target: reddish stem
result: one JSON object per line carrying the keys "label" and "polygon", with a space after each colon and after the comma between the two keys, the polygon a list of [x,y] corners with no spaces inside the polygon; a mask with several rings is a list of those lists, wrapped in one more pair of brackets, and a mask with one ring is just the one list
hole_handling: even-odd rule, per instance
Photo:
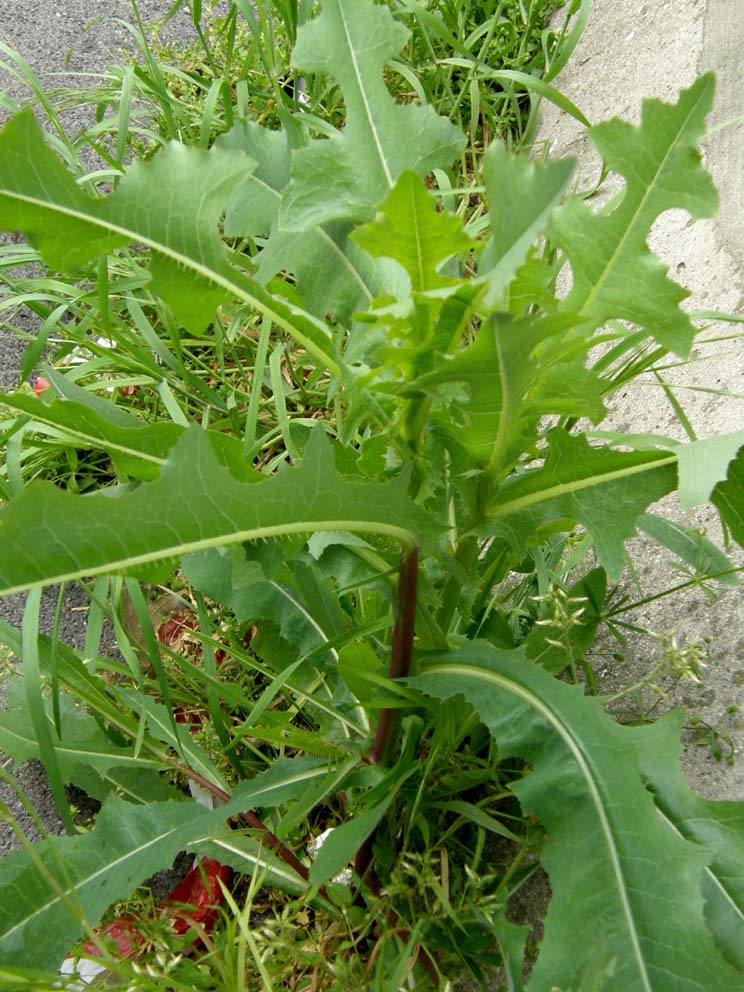
{"label": "reddish stem", "polygon": [[[392,638],[389,673],[391,679],[405,677],[410,672],[414,635],[416,606],[418,559],[418,548],[409,550],[401,549],[398,588],[398,610]],[[381,711],[373,744],[368,756],[369,763],[385,764],[389,760],[397,739],[401,716],[401,709],[388,708]]]}
{"label": "reddish stem", "polygon": [[[299,874],[305,882],[309,881],[309,874],[308,870],[289,848],[284,845],[280,840],[262,821],[251,812],[247,811],[238,815],[248,826],[261,832],[267,845],[283,860]],[[230,799],[230,794],[198,773],[173,760],[169,762],[189,778],[215,796],[225,801]]]}
{"label": "reddish stem", "polygon": [[[410,671],[413,649],[417,591],[418,549],[414,548],[409,551],[401,550],[398,587],[398,610],[392,638],[389,673],[391,679],[405,677]],[[401,720],[401,713],[399,709],[388,708],[381,711],[373,745],[367,757],[370,763],[384,764],[389,761],[396,743]],[[357,876],[377,898],[382,898],[382,887],[372,864],[372,853],[375,834],[373,833],[360,847],[356,855],[354,865]],[[433,959],[420,945],[417,952],[417,959],[429,976],[434,984],[438,984],[438,975]],[[387,906],[385,910],[388,920],[393,927],[399,927],[399,917],[393,906]],[[361,894],[357,893],[357,903],[361,901]],[[403,932],[408,937],[408,932],[404,928]]]}

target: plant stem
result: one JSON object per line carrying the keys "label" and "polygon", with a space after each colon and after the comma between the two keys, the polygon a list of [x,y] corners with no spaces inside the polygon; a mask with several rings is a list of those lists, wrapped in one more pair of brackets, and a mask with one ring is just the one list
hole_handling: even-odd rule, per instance
{"label": "plant stem", "polygon": [[[398,589],[398,611],[392,639],[390,661],[389,678],[394,679],[406,676],[410,670],[414,634],[416,605],[418,554],[418,548],[401,549]],[[396,742],[402,714],[399,708],[386,708],[381,711],[374,742],[368,756],[368,762],[376,764],[384,764],[388,762]]]}
{"label": "plant stem", "polygon": [[[265,824],[250,811],[239,813],[240,818],[250,827],[261,832],[267,845],[306,882],[310,879],[308,870],[289,848],[284,845],[281,841]],[[225,801],[230,799],[229,793],[215,785],[203,776],[171,758],[168,763],[213,795]]]}
{"label": "plant stem", "polygon": [[[398,588],[398,610],[392,638],[389,675],[391,679],[403,677],[410,671],[414,633],[416,608],[418,549],[401,549]],[[367,758],[370,763],[385,764],[389,761],[398,736],[401,719],[401,709],[385,708],[381,712],[374,741]],[[381,885],[372,865],[372,852],[375,835],[374,831],[358,849],[354,862],[354,868],[358,877],[376,896],[380,895]],[[431,976],[433,971],[433,963],[420,949],[418,958]],[[392,925],[397,925],[398,916],[392,908],[388,906],[387,915]],[[361,898],[358,891],[357,902]],[[436,982],[435,970],[433,976]]]}

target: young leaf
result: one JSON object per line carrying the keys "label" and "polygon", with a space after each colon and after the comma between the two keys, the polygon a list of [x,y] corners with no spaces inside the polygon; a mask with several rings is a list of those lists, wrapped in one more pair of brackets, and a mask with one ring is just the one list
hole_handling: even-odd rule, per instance
{"label": "young leaf", "polygon": [[[422,536],[433,532],[430,516],[406,497],[404,479],[386,483],[349,481],[338,475],[322,431],[313,432],[300,466],[253,484],[239,483],[219,464],[203,431],[194,426],[186,430],[170,453],[158,480],[112,496],[105,491],[81,498],[44,483],[34,483],[0,511],[0,542],[5,550],[0,566],[0,594],[83,576],[128,570],[190,552],[267,537],[332,529],[376,533],[408,545],[417,544]],[[33,531],[37,541],[30,547],[26,536]]]}
{"label": "young leaf", "polygon": [[489,147],[483,159],[483,171],[489,207],[490,236],[479,261],[479,276],[487,275],[488,284],[487,305],[493,303],[507,286],[526,257],[528,250],[546,227],[568,184],[576,162],[570,158],[544,163],[532,162],[524,155],[510,154],[500,141],[494,141]]}
{"label": "young leaf", "polygon": [[624,564],[624,540],[635,535],[637,518],[649,504],[661,498],[674,487],[676,479],[675,455],[657,452],[620,452],[607,447],[591,447],[583,437],[574,437],[557,428],[549,433],[550,447],[543,467],[511,476],[495,489],[487,515],[487,531],[508,541],[518,553],[524,550],[525,542],[538,543],[551,533],[565,531],[578,522],[585,527],[610,580],[617,579]]}
{"label": "young leaf", "polygon": [[244,274],[230,266],[218,232],[218,220],[230,194],[251,169],[253,163],[241,152],[218,148],[208,152],[172,143],[147,163],[134,163],[111,196],[95,200],[83,192],[45,143],[43,133],[30,110],[11,119],[0,132],[0,230],[22,229],[52,269],[74,269],[98,255],[137,241],[151,249],[151,272],[154,291],[165,299],[184,326],[198,333],[213,319],[217,305],[237,298],[257,310],[290,334],[333,372],[339,371],[326,326],[271,295]]}
{"label": "young leaf", "polygon": [[610,170],[622,174],[627,184],[620,204],[608,214],[595,214],[578,198],[569,199],[553,216],[551,235],[568,256],[573,276],[573,287],[562,305],[567,311],[592,318],[597,327],[611,319],[624,319],[645,329],[663,346],[684,357],[688,352],[695,332],[689,318],[678,305],[690,294],[668,278],[661,262],[649,250],[646,243],[652,224],[664,210],[683,208],[695,219],[714,215],[718,197],[694,147],[703,135],[705,117],[713,104],[714,76],[707,73],[681,94],[676,105],[667,105],[656,99],[644,100],[641,127],[635,127],[616,118],[590,129],[588,134]]}
{"label": "young leaf", "polygon": [[285,135],[260,127],[254,121],[239,122],[215,143],[217,147],[241,149],[258,162],[255,171],[234,192],[227,206],[225,220],[225,234],[229,236],[254,237],[262,235],[261,250],[256,257],[256,279],[263,286],[278,272],[292,272],[296,278],[296,287],[305,307],[319,318],[333,312],[338,321],[345,322],[355,309],[365,308],[375,295],[383,292],[379,266],[358,246],[349,241],[348,236],[353,227],[352,223],[336,221],[323,226],[316,225],[301,232],[281,230],[278,221],[283,193],[289,182],[290,152]]}
{"label": "young leaf", "polygon": [[406,42],[408,31],[394,20],[387,7],[373,4],[370,0],[325,0],[320,15],[300,27],[292,57],[292,67],[309,72],[327,72],[338,80],[345,98],[346,127],[329,139],[317,140],[292,155],[292,178],[284,196],[280,214],[280,226],[288,230],[301,230],[337,219],[366,220],[402,172],[410,170],[422,175],[438,167],[448,167],[464,145],[464,136],[452,123],[437,116],[432,107],[398,105],[384,86],[383,71],[386,62],[396,56]]}
{"label": "young leaf", "polygon": [[518,320],[498,316],[482,324],[474,341],[463,351],[439,357],[434,371],[414,380],[411,389],[426,391],[446,383],[463,383],[468,391],[467,399],[454,401],[461,409],[465,422],[457,426],[456,437],[476,462],[487,467],[489,473],[497,477],[508,473],[520,456],[534,444],[538,425],[544,415],[586,416],[598,423],[606,413],[601,396],[605,387],[601,378],[583,366],[586,347],[581,341],[566,341],[567,332],[576,326],[577,319],[567,314],[557,314],[546,317],[528,317]]}
{"label": "young leaf", "polygon": [[357,228],[351,238],[363,247],[371,256],[392,258],[401,265],[410,278],[412,292],[422,292],[454,284],[455,280],[439,274],[438,270],[447,259],[468,248],[472,242],[463,230],[459,217],[450,213],[437,213],[435,202],[422,180],[414,172],[406,171],[401,175],[380,206],[375,221]]}
{"label": "young leaf", "polygon": [[563,684],[526,659],[523,651],[502,652],[483,642],[473,642],[457,651],[433,658],[423,674],[406,681],[423,692],[444,700],[461,695],[472,705],[497,742],[501,756],[525,758],[531,770],[512,787],[526,814],[538,817],[548,833],[542,859],[550,878],[553,896],[545,922],[545,935],[527,988],[533,990],[589,988],[588,975],[603,975],[603,992],[699,992],[710,989],[731,992],[744,990],[744,977],[727,964],[716,948],[704,921],[701,885],[711,854],[704,846],[684,839],[660,817],[640,776],[631,733],[608,717],[597,697],[583,697],[581,687]]}

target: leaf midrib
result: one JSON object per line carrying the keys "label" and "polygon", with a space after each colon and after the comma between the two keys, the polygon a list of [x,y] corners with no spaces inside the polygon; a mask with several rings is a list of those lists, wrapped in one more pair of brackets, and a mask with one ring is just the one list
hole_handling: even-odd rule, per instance
{"label": "leaf midrib", "polygon": [[677,464],[677,455],[670,455],[613,471],[590,476],[549,487],[510,501],[500,503],[488,510],[487,519],[493,520],[546,501],[579,491],[662,467]]}
{"label": "leaf midrib", "polygon": [[366,92],[363,85],[355,48],[353,44],[347,22],[342,5],[338,3],[338,10],[341,23],[351,64],[357,81],[357,87],[361,97],[369,130],[372,136],[388,187],[392,188],[394,181],[387,162],[367,97]]}
{"label": "leaf midrib", "polygon": [[[230,292],[289,333],[335,375],[341,374],[337,363],[294,324],[275,309],[252,293],[241,287],[235,279],[208,267],[191,256],[182,253],[138,231],[134,231],[87,212],[66,207],[54,202],[6,190],[0,190],[3,195],[21,202],[79,220],[126,239],[144,245],[201,276],[209,282]],[[327,328],[309,314],[303,311],[302,318],[310,323],[330,341]]]}
{"label": "leaf midrib", "polygon": [[558,715],[530,690],[500,674],[466,665],[436,664],[426,668],[426,675],[443,675],[453,677],[460,681],[468,677],[478,682],[488,682],[515,695],[537,711],[556,731],[571,753],[585,781],[604,836],[622,910],[640,977],[643,983],[643,992],[653,992],[628,896],[622,866],[611,828],[598,787],[586,758],[570,732]]}
{"label": "leaf midrib", "polygon": [[374,521],[307,520],[230,532],[209,538],[179,543],[152,551],[108,561],[99,565],[88,565],[53,575],[47,575],[41,580],[6,587],[0,590],[0,597],[22,592],[42,585],[52,585],[86,576],[103,575],[195,552],[242,542],[293,534],[305,534],[323,530],[339,530],[352,533],[373,533],[389,537],[410,548],[416,544],[415,535],[403,528]]}
{"label": "leaf midrib", "polygon": [[[323,240],[332,252],[336,254],[345,266],[352,277],[357,283],[368,301],[372,300],[374,295],[364,280],[361,274],[352,263],[347,254],[343,252],[339,246],[326,230],[321,225],[314,225],[308,229],[308,233],[315,233]],[[278,200],[282,201],[282,194],[276,189],[256,175],[249,178],[270,193]]]}
{"label": "leaf midrib", "polygon": [[[154,845],[166,841],[172,835],[182,830],[185,824],[181,824],[162,833],[116,859],[114,862],[109,862],[82,880],[62,890],[60,895],[48,900],[2,934],[4,941],[18,929],[26,926],[34,919],[56,904],[61,902],[63,898],[79,891],[85,886],[92,884],[99,876],[108,874],[120,864],[132,859],[136,859]],[[200,842],[200,839],[189,842],[195,844]],[[208,836],[201,840],[209,840]]]}
{"label": "leaf midrib", "polygon": [[[139,767],[147,766],[159,769],[163,767],[162,762],[141,757],[135,757],[130,754],[119,754],[93,748],[76,747],[57,742],[54,749],[62,755],[87,761],[92,757],[104,758],[109,762],[111,767],[135,764]],[[38,753],[38,744],[35,737],[25,736],[17,731],[2,727],[2,735],[28,747],[34,753]]]}
{"label": "leaf midrib", "polygon": [[[595,282],[581,307],[576,311],[580,314],[585,314],[606,281],[625,245],[634,233],[640,216],[644,210],[649,198],[656,189],[658,179],[673,152],[677,151],[679,140],[684,133],[688,122],[704,97],[706,91],[702,90],[700,96],[688,113],[679,128],[675,139],[668,147],[652,180],[648,185],[630,221],[626,226],[623,234],[607,264],[603,272]],[[618,209],[623,209],[621,204]]]}

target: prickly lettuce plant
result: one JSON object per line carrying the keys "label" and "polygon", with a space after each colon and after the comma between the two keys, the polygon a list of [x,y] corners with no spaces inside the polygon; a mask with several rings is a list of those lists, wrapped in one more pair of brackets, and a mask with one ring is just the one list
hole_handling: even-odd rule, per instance
{"label": "prickly lettuce plant", "polygon": [[[324,0],[320,14],[299,28],[293,62],[301,72],[332,74],[344,92],[347,126],[327,136],[274,132],[242,119],[207,152],[171,144],[150,161],[133,163],[111,194],[91,197],[66,173],[29,112],[15,117],[0,132],[0,225],[23,230],[50,267],[82,278],[134,244],[147,263],[151,290],[185,333],[207,336],[218,311],[241,314],[246,334],[293,348],[303,374],[323,381],[329,414],[282,425],[292,464],[274,472],[255,469],[250,441],[202,423],[148,423],[56,370],[40,398],[21,389],[1,399],[18,416],[12,433],[36,432],[109,454],[112,484],[82,497],[15,474],[14,495],[0,511],[0,590],[29,593],[23,632],[2,625],[2,638],[24,661],[0,727],[0,746],[16,760],[41,755],[70,832],[0,861],[2,960],[7,968],[53,970],[86,928],[181,849],[204,853],[339,918],[364,914],[400,943],[418,988],[500,963],[512,989],[521,988],[525,933],[503,911],[537,850],[554,893],[528,990],[743,990],[744,822],[738,804],[703,801],[687,788],[678,770],[680,720],[675,713],[649,728],[619,726],[577,677],[601,618],[607,585],[625,566],[625,543],[642,525],[710,579],[726,567],[725,557],[704,539],[664,526],[648,507],[675,489],[686,506],[711,500],[734,540],[744,544],[743,435],[685,445],[658,437],[589,438],[580,426],[601,423],[616,382],[612,365],[652,339],[657,353],[688,354],[696,329],[679,306],[685,295],[646,246],[649,229],[662,210],[684,208],[695,219],[713,214],[717,196],[695,150],[713,94],[713,77],[702,77],[672,105],[647,100],[638,128],[614,119],[589,131],[608,168],[625,177],[625,195],[609,212],[597,214],[569,190],[572,161],[534,163],[492,145],[482,166],[489,234],[475,239],[437,193],[436,179],[463,147],[463,136],[429,107],[396,105],[384,86],[383,70],[407,38],[385,7],[363,0]],[[37,634],[40,588],[90,578],[96,607],[125,589],[139,621],[139,644],[117,665],[70,648]],[[140,582],[168,582],[175,571],[194,590],[203,660],[163,658]],[[175,721],[165,661],[203,684],[221,760]],[[433,853],[440,861],[435,909],[405,892],[404,867]],[[74,833],[63,788],[72,781],[105,804],[90,832]],[[503,863],[503,850],[519,852],[508,871],[466,898],[468,872],[490,879],[489,854]],[[264,680],[257,700],[216,661],[218,651]],[[309,826],[331,821],[335,827],[312,861],[304,852]],[[172,783],[176,772],[222,804],[206,810]],[[513,607],[515,583],[533,575],[535,598]],[[227,638],[209,626],[209,608],[235,622]],[[568,293],[555,293],[560,271],[571,273]],[[335,880],[351,865],[352,882]]]}

